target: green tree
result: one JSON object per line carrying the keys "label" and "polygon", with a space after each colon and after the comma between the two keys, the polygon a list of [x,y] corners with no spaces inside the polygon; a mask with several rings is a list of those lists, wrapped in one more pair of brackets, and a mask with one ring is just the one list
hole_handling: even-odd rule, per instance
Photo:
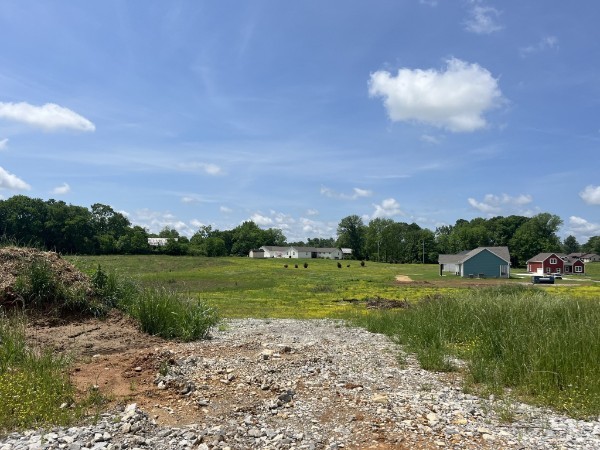
{"label": "green tree", "polygon": [[593,236],[584,244],[582,246],[581,250],[587,253],[594,253],[600,255],[600,236]]}
{"label": "green tree", "polygon": [[578,252],[580,251],[581,247],[574,235],[569,235],[564,239],[563,244],[563,252],[567,254]]}
{"label": "green tree", "polygon": [[385,247],[385,232],[388,227],[392,226],[394,222],[392,219],[380,218],[375,218],[370,221],[366,229],[366,254],[368,255],[369,259],[380,262],[385,260],[384,255],[387,253]]}
{"label": "green tree", "polygon": [[247,256],[252,249],[258,248],[264,244],[264,232],[252,221],[247,221],[233,229],[233,244],[230,252],[239,256]]}
{"label": "green tree", "polygon": [[556,233],[562,224],[562,220],[558,216],[547,213],[541,213],[531,218],[517,229],[513,237],[510,241],[510,246],[511,254],[515,266],[521,266],[525,264],[528,259],[542,252],[560,252],[562,248],[560,240]]}
{"label": "green tree", "polygon": [[361,218],[355,214],[342,219],[339,224],[337,230],[337,246],[341,248],[351,248],[353,253],[353,257],[357,259],[363,259],[364,255],[366,228]]}
{"label": "green tree", "polygon": [[205,255],[211,257],[219,257],[227,255],[227,249],[224,240],[218,237],[208,237],[205,241],[204,246],[205,244]]}

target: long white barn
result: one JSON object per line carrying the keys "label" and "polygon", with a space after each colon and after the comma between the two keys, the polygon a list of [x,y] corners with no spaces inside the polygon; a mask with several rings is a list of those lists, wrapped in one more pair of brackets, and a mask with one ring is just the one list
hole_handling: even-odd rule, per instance
{"label": "long white barn", "polygon": [[288,258],[297,259],[301,258],[314,259],[318,258],[327,259],[334,259],[336,260],[343,259],[343,253],[341,249],[337,248],[326,248],[306,247],[292,246],[288,247],[272,246],[263,246],[256,250],[252,250],[249,255],[250,257],[257,258]]}

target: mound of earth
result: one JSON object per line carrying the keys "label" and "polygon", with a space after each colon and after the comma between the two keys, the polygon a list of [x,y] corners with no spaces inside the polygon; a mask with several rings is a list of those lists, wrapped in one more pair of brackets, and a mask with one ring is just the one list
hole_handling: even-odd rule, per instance
{"label": "mound of earth", "polygon": [[2,274],[0,281],[0,305],[4,304],[8,304],[16,300],[18,297],[15,291],[15,285],[19,276],[25,274],[32,265],[36,263],[46,265],[54,275],[57,281],[70,289],[92,292],[92,286],[89,277],[80,271],[67,261],[63,259],[55,252],[47,252],[32,248],[14,247],[0,248],[0,274]]}

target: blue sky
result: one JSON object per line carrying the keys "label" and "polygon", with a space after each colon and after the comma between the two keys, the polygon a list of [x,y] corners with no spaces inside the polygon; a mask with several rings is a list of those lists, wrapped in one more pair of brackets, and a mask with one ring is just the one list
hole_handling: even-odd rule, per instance
{"label": "blue sky", "polygon": [[167,225],[191,236],[202,224],[228,230],[249,219],[263,227],[280,227],[289,240],[333,236],[341,218],[355,213],[365,219],[384,217],[429,228],[475,217],[550,212],[565,220],[560,235],[574,234],[581,243],[600,232],[600,3],[590,0],[567,5],[563,2],[402,0],[388,1],[297,1],[89,1],[83,2],[7,0],[0,3],[0,199],[19,194],[87,206],[97,202],[107,204],[155,233]]}

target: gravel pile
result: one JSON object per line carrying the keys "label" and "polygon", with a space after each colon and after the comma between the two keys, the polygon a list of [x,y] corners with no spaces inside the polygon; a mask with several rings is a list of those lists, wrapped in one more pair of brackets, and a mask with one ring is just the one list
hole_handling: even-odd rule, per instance
{"label": "gravel pile", "polygon": [[156,425],[154,418],[132,404],[121,410],[104,414],[96,425],[13,434],[0,439],[0,450],[56,448],[70,449],[279,449],[391,449],[432,448],[479,449],[517,448],[538,449],[600,449],[600,422],[574,420],[528,405],[481,398],[463,393],[458,379],[421,370],[411,355],[399,355],[400,350],[386,338],[333,321],[259,320],[230,320],[224,330],[214,332],[211,341],[172,345],[157,350],[157,373],[153,389],[171,392],[178,397],[181,407],[194,407],[201,419],[188,426],[170,427]]}

